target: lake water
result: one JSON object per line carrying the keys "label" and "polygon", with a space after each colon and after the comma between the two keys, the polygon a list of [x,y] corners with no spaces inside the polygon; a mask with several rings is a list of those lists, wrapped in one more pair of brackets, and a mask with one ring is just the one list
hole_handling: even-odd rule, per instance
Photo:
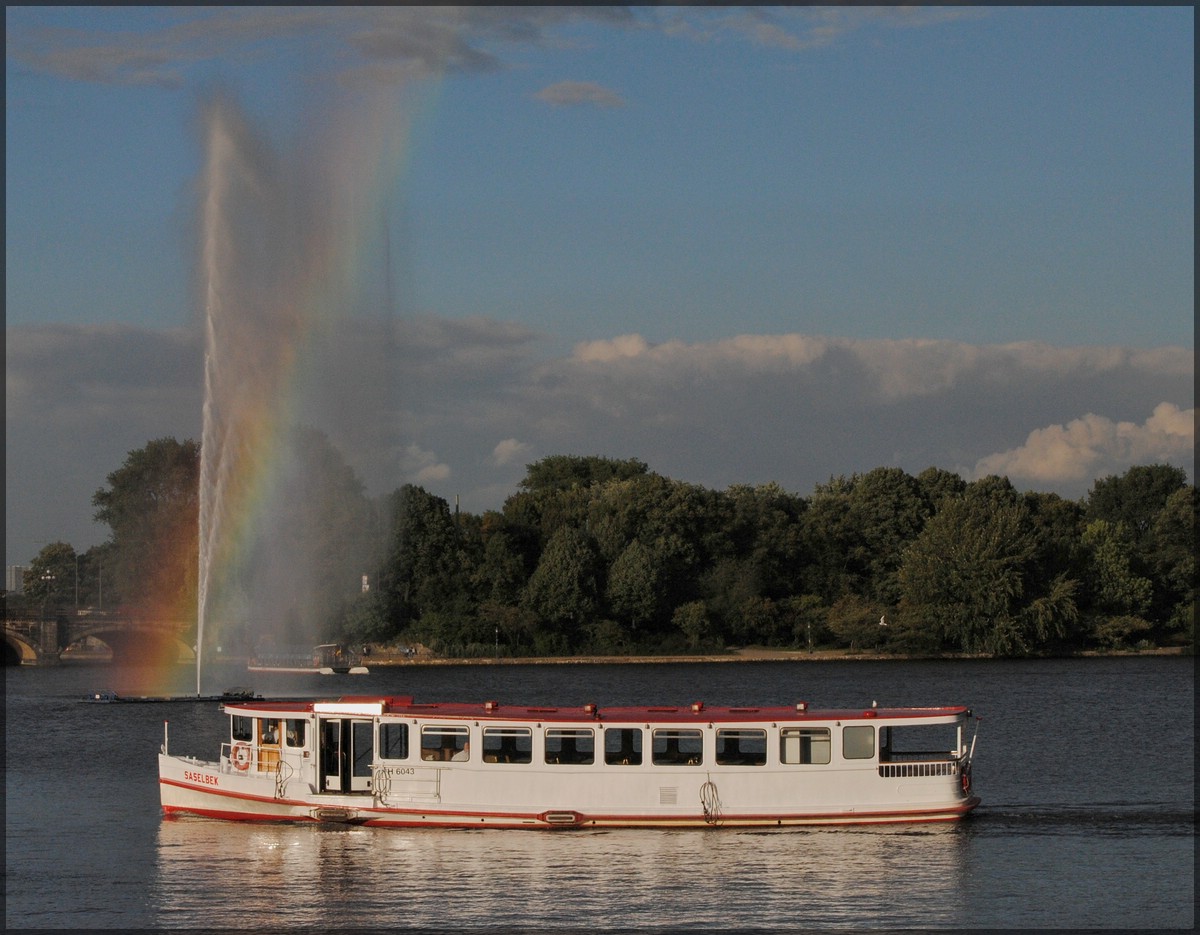
{"label": "lake water", "polygon": [[[356,677],[264,676],[229,670],[222,686],[249,686],[265,695],[412,694],[419,700],[496,700],[535,704],[707,703],[746,706],[807,700],[816,706],[967,704],[982,718],[972,778],[983,803],[967,821],[950,825],[777,831],[445,831],[244,824],[160,817],[155,758],[169,719],[171,751],[214,759],[227,726],[216,703],[86,704],[78,700],[88,691],[144,685],[146,673],[106,665],[6,670],[6,928],[231,928],[270,931],[289,928],[564,929],[1079,928],[1191,928],[1194,924],[1194,660],[1141,657],[1026,661],[747,662],[699,664],[403,667]],[[192,670],[180,669],[171,688],[182,695],[195,690]]]}

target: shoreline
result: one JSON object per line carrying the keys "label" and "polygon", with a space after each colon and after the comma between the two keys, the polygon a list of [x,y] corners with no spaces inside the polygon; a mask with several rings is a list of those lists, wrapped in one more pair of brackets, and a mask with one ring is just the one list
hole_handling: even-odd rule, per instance
{"label": "shoreline", "polygon": [[[425,656],[407,657],[398,653],[373,652],[362,659],[361,664],[369,669],[417,666],[483,665],[563,665],[729,663],[770,662],[906,661],[929,660],[981,660],[1018,657],[1000,657],[988,654],[951,653],[930,655],[912,655],[860,652],[845,650],[790,650],[750,647],[721,653],[651,656],[644,655],[618,656],[492,657],[445,657]],[[1022,658],[1088,658],[1186,655],[1184,647],[1156,647],[1142,650],[1086,650],[1072,655]]]}

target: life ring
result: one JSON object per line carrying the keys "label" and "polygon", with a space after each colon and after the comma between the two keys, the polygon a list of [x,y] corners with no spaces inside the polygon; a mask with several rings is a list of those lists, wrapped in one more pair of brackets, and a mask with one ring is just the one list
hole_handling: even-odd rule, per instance
{"label": "life ring", "polygon": [[234,745],[232,750],[230,759],[236,770],[243,771],[248,770],[252,759],[250,747],[247,743],[239,743]]}

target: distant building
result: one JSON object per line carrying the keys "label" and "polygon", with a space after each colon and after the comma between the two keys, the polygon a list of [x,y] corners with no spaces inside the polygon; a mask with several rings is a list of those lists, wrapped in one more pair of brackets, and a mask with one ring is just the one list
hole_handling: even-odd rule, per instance
{"label": "distant building", "polygon": [[5,590],[10,593],[23,593],[23,574],[29,570],[29,566],[21,565],[10,565],[6,567],[6,577]]}

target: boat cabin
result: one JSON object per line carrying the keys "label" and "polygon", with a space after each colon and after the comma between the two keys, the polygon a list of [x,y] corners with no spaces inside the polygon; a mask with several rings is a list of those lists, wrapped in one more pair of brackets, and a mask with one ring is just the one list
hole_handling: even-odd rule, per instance
{"label": "boat cabin", "polygon": [[818,772],[822,767],[871,766],[883,777],[955,775],[966,752],[964,729],[968,710],[955,708],[809,712],[804,702],[793,708],[706,708],[701,702],[690,706],[618,709],[506,707],[491,701],[483,705],[413,704],[411,697],[271,704],[268,712],[253,704],[226,705],[231,733],[221,755],[239,771],[305,776],[315,792],[372,794],[383,781],[415,775],[417,766],[504,772],[562,767],[594,772],[694,768],[706,771],[770,770],[786,766]]}

